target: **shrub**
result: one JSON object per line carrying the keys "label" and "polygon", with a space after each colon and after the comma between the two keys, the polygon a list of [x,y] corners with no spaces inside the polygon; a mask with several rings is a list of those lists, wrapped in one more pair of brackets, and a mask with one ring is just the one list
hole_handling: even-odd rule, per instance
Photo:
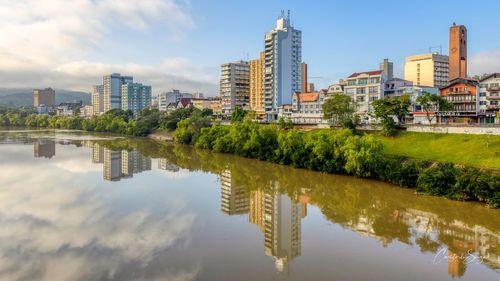
{"label": "shrub", "polygon": [[448,195],[452,187],[456,184],[457,180],[457,170],[452,163],[439,163],[427,169],[426,169],[421,172],[417,181],[417,191],[427,194],[432,195]]}

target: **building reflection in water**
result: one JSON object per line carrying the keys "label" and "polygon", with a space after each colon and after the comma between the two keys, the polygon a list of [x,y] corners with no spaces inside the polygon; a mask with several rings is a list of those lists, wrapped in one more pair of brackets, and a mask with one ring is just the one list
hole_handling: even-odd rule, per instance
{"label": "building reflection in water", "polygon": [[104,147],[98,143],[94,143],[92,147],[93,150],[92,155],[92,163],[103,163],[103,179],[109,181],[118,181],[124,178],[131,178],[135,174],[150,170],[152,167],[151,163],[152,161],[150,157],[146,157],[136,150],[126,151],[128,150],[112,150]]}
{"label": "building reflection in water", "polygon": [[174,172],[178,172],[180,169],[178,166],[172,163],[165,158],[160,158],[158,161],[158,169],[168,171]]}
{"label": "building reflection in water", "polygon": [[37,139],[34,143],[34,156],[35,158],[39,158],[43,157],[45,158],[49,158],[49,159],[55,156],[55,141],[50,139]]}
{"label": "building reflection in water", "polygon": [[221,208],[222,212],[228,215],[237,215],[248,214],[249,221],[257,226],[264,235],[264,254],[274,257],[276,270],[281,273],[288,273],[290,261],[301,254],[301,219],[307,215],[307,203],[292,199],[288,195],[278,192],[278,183],[276,182],[272,190],[263,190],[251,191],[250,194],[243,188],[234,184],[229,170],[225,170],[220,174],[221,188]]}

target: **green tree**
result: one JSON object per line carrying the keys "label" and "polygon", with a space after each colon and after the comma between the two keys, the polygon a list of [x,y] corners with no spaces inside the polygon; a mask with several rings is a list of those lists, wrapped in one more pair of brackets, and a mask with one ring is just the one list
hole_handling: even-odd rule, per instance
{"label": "green tree", "polygon": [[387,136],[393,136],[396,132],[396,125],[393,119],[394,112],[393,107],[394,102],[388,97],[384,97],[384,98],[373,101],[372,105],[374,109],[373,115],[380,120],[382,127],[382,133]]}
{"label": "green tree", "polygon": [[393,97],[391,106],[392,114],[396,116],[398,120],[398,124],[400,125],[404,124],[406,116],[409,114],[409,109],[411,105],[411,99],[409,95],[402,95],[394,98]]}
{"label": "green tree", "polygon": [[332,125],[337,126],[341,126],[344,128],[354,129],[359,121],[359,116],[355,115],[356,107],[356,103],[348,96],[344,94],[335,94],[330,98],[325,101],[322,107],[324,118],[328,120]]}
{"label": "green tree", "polygon": [[293,127],[293,122],[288,118],[283,118],[281,117],[278,121],[278,127],[281,129],[285,130],[292,129]]}
{"label": "green tree", "polygon": [[434,95],[427,92],[424,92],[421,96],[417,97],[417,103],[421,104],[422,110],[426,113],[426,117],[430,125],[436,115],[437,115],[441,112],[448,111],[452,109],[453,105],[445,99],[438,95]]}
{"label": "green tree", "polygon": [[236,107],[232,113],[231,116],[231,121],[232,123],[236,122],[240,122],[244,120],[245,116],[247,115],[247,111],[240,107]]}

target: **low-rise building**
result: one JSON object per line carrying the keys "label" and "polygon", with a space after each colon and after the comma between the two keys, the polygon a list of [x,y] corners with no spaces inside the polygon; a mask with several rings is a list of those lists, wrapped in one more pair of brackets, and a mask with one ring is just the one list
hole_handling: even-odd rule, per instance
{"label": "low-rise building", "polygon": [[495,73],[486,76],[480,79],[479,98],[479,113],[480,123],[490,124],[493,123],[500,123],[500,121],[497,114],[500,110],[500,73]]}
{"label": "low-rise building", "polygon": [[320,91],[314,92],[294,93],[292,99],[292,118],[294,123],[306,123],[308,124],[321,123],[323,116],[322,106],[324,102],[325,98],[326,91]]}
{"label": "low-rise building", "polygon": [[167,111],[167,106],[168,108],[171,103],[177,104],[178,101],[182,98],[193,98],[193,95],[189,93],[183,93],[176,89],[174,89],[170,92],[168,92],[160,93],[158,97],[158,109],[161,111]]}
{"label": "low-rise building", "polygon": [[93,116],[94,114],[94,107],[91,105],[86,105],[80,108],[80,116],[84,118],[89,118]]}
{"label": "low-rise building", "polygon": [[479,85],[478,81],[470,79],[458,78],[450,81],[450,85],[440,88],[440,95],[453,104],[453,110],[440,113],[442,117],[440,121],[444,122],[465,123],[478,122],[479,108],[479,100],[478,96],[479,90]]}
{"label": "low-rise building", "polygon": [[211,100],[202,98],[193,98],[191,101],[193,106],[201,110],[206,109],[210,109],[211,107]]}
{"label": "low-rise building", "polygon": [[376,70],[374,71],[370,71],[353,73],[346,79],[347,83],[344,89],[346,94],[352,98],[357,104],[357,112],[361,117],[362,121],[369,121],[373,118],[369,115],[373,111],[372,102],[384,97],[384,87],[386,80],[383,70]]}

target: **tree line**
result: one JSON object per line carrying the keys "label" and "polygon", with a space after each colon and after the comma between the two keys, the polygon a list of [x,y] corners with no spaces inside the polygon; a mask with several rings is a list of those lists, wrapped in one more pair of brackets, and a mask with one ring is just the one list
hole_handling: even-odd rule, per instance
{"label": "tree line", "polygon": [[334,129],[305,132],[276,125],[261,125],[249,120],[237,121],[230,125],[211,125],[200,116],[194,115],[185,119],[178,124],[178,128],[174,133],[174,140],[179,143],[188,144],[215,152],[230,153],[241,156],[299,168],[303,168],[328,173],[343,174],[386,181],[403,187],[416,188],[417,192],[424,194],[444,196],[455,200],[482,201],[494,207],[500,207],[500,176],[497,172],[482,170],[470,167],[459,167],[451,163],[436,163],[421,161],[400,157],[390,157],[385,154],[382,143],[372,135],[368,134],[360,135],[349,129],[334,130]]}

